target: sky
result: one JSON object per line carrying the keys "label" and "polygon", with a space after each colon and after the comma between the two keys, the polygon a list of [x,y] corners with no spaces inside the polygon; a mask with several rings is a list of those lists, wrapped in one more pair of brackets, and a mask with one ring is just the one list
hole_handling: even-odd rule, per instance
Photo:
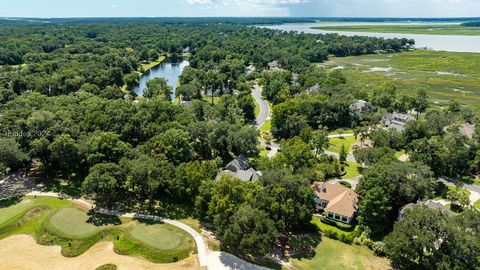
{"label": "sky", "polygon": [[480,17],[480,0],[0,0],[0,17],[40,17],[44,18],[59,17],[177,17],[227,16],[276,16],[307,17],[452,17]]}

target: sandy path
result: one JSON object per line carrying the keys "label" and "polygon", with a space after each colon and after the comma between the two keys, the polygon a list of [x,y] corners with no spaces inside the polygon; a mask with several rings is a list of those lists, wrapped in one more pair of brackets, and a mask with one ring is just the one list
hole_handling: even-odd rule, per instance
{"label": "sandy path", "polygon": [[104,241],[96,244],[83,254],[77,257],[71,258],[67,258],[61,255],[61,248],[58,246],[43,246],[36,243],[32,236],[25,235],[16,235],[0,240],[0,270],[80,270],[93,270],[102,265],[110,263],[117,265],[119,270],[134,270],[138,269],[153,270],[165,270],[169,269],[176,270],[199,269],[198,262],[196,255],[188,258],[177,263],[167,264],[156,264],[141,258],[116,254],[113,250],[113,243]]}

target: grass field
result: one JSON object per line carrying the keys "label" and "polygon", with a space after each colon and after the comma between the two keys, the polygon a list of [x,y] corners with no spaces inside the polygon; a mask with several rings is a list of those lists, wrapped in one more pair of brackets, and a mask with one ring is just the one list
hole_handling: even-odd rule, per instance
{"label": "grass field", "polygon": [[317,29],[335,31],[360,32],[387,33],[414,34],[443,35],[457,35],[476,36],[480,35],[480,27],[465,27],[458,24],[397,24],[393,25],[377,24],[369,24],[367,25],[349,25],[327,26],[323,26],[313,27],[313,29]]}
{"label": "grass field", "polygon": [[374,256],[372,252],[367,247],[355,245],[349,245],[336,240],[333,240],[326,237],[322,237],[322,240],[316,248],[316,256],[310,259],[292,259],[290,268],[284,268],[298,270],[302,269],[317,270],[376,270],[391,269],[391,268],[387,259]]}
{"label": "grass field", "polygon": [[141,256],[158,263],[168,263],[177,261],[187,258],[194,251],[195,245],[193,240],[188,233],[170,225],[146,222],[124,218],[120,218],[92,213],[88,213],[65,200],[47,197],[27,197],[17,201],[1,201],[0,208],[0,239],[17,234],[27,234],[35,237],[38,243],[46,245],[58,245],[62,247],[62,255],[69,257],[78,256],[85,252],[95,244],[103,240],[113,241],[115,250],[118,254]]}
{"label": "grass field", "polygon": [[142,64],[140,69],[138,70],[143,70],[145,72],[154,67],[158,65],[166,59],[166,57],[164,56],[160,56],[156,61],[152,61],[148,63]]}
{"label": "grass field", "polygon": [[345,75],[348,84],[360,89],[369,90],[374,87],[380,87],[388,83],[395,84],[398,92],[413,95],[419,87],[426,89],[433,103],[439,106],[447,105],[450,100],[455,99],[473,109],[480,109],[480,54],[472,53],[462,53],[417,50],[395,54],[371,55],[336,58],[321,65],[330,68],[340,68]]}
{"label": "grass field", "polygon": [[340,178],[344,179],[348,179],[353,178],[359,176],[362,168],[361,164],[355,162],[347,161],[344,168],[345,168],[345,171],[347,173]]}
{"label": "grass field", "polygon": [[271,121],[270,119],[268,120],[261,126],[259,130],[262,132],[270,132],[271,130]]}
{"label": "grass field", "polygon": [[258,117],[260,113],[260,105],[254,98],[255,110],[254,108],[255,117]]}
{"label": "grass field", "polygon": [[478,208],[479,210],[480,208],[480,199],[478,200],[474,203],[474,206]]}
{"label": "grass field", "polygon": [[352,144],[359,140],[354,137],[355,136],[345,136],[347,137],[337,138],[330,138],[329,141],[330,145],[327,149],[327,151],[329,151],[339,153],[341,149],[341,146],[344,145],[348,155],[349,151],[349,150]]}

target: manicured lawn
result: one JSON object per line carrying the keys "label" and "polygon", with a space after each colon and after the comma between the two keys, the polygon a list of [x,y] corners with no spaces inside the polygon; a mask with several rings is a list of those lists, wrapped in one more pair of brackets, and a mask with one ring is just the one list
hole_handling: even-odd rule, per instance
{"label": "manicured lawn", "polygon": [[341,177],[341,178],[346,179],[355,178],[353,177],[359,176],[362,168],[361,164],[355,162],[347,161],[344,167],[346,174]]}
{"label": "manicured lawn", "polygon": [[329,26],[325,26],[313,27],[314,29],[318,29],[336,31],[364,32],[385,33],[417,34],[440,35],[461,35],[476,36],[480,35],[480,27],[468,27],[460,26],[460,24],[408,24],[387,25],[381,24],[370,24],[366,25],[347,25]]}
{"label": "manicured lawn", "polygon": [[349,137],[335,138],[331,138],[329,139],[330,145],[327,150],[328,151],[339,153],[341,148],[342,144],[344,145],[348,155],[350,147],[350,146],[358,140],[353,136],[347,136]]}
{"label": "manicured lawn", "polygon": [[478,200],[474,203],[474,206],[478,208],[479,210],[480,208],[480,199]]}
{"label": "manicured lawn", "polygon": [[346,229],[347,226],[348,228],[348,225],[345,225],[345,228],[339,228],[339,227],[327,224],[321,221],[321,217],[315,216],[312,219],[311,223],[318,228],[318,230],[322,231],[323,232],[329,231],[337,233],[338,235],[342,235],[349,236],[353,230],[353,228]]}
{"label": "manicured lawn", "polygon": [[256,117],[258,117],[258,116],[260,112],[260,106],[258,102],[254,99],[255,108],[254,111]]}
{"label": "manicured lawn", "polygon": [[166,57],[164,56],[160,56],[156,61],[152,61],[148,63],[144,64],[141,65],[141,66],[145,72],[154,67],[158,65],[165,60]]}
{"label": "manicured lawn", "polygon": [[271,128],[271,121],[270,119],[268,120],[264,123],[265,124],[261,126],[259,130],[262,132],[270,132]]}
{"label": "manicured lawn", "polygon": [[455,99],[473,109],[480,109],[480,53],[461,53],[437,51],[425,51],[417,50],[413,51],[393,54],[371,55],[336,58],[322,65],[328,68],[340,67],[347,80],[347,84],[360,89],[370,90],[375,87],[380,87],[388,83],[395,85],[399,94],[415,95],[416,89],[422,88],[427,90],[433,105],[446,106],[450,100]]}
{"label": "manicured lawn", "polygon": [[50,197],[26,197],[16,201],[0,201],[0,239],[16,234],[29,234],[36,238],[38,243],[48,245],[58,245],[62,247],[62,254],[68,257],[79,256],[96,243],[103,240],[113,241],[115,251],[120,254],[142,256],[154,262],[165,263],[177,261],[189,257],[195,246],[194,242],[190,235],[182,230],[170,225],[139,221],[128,218],[123,218],[86,212],[69,201]]}
{"label": "manicured lawn", "polygon": [[[321,241],[315,249],[316,255],[310,259],[291,259],[291,269],[300,270],[300,269],[319,270],[376,270],[391,269],[391,268],[387,259],[374,256],[372,252],[365,246],[351,245],[346,244],[339,241],[330,239],[323,236]],[[290,269],[285,267],[284,269]]]}

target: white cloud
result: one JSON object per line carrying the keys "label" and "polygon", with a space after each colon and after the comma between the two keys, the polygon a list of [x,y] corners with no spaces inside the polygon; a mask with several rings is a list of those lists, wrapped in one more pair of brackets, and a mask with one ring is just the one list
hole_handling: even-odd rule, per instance
{"label": "white cloud", "polygon": [[211,10],[212,14],[216,14],[240,16],[343,16],[368,17],[447,17],[478,16],[478,10],[480,10],[480,0],[183,0],[187,3],[201,10]]}

